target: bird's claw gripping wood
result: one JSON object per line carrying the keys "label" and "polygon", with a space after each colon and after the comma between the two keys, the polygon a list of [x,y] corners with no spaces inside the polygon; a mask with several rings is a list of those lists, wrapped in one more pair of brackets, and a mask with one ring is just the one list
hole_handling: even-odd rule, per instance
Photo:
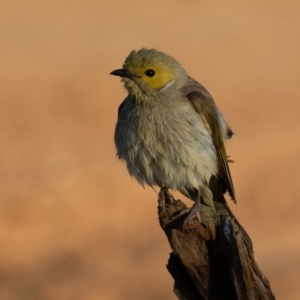
{"label": "bird's claw gripping wood", "polygon": [[191,223],[192,220],[196,218],[199,214],[201,207],[201,195],[199,191],[198,192],[197,198],[196,200],[192,207],[188,208],[185,209],[180,212],[180,216],[184,216],[184,220],[182,224],[182,228],[184,229],[188,227]]}
{"label": "bird's claw gripping wood", "polygon": [[162,187],[158,195],[158,198],[159,208],[164,212],[166,208],[166,203],[173,203],[174,201],[174,199],[172,195],[169,191],[167,187]]}

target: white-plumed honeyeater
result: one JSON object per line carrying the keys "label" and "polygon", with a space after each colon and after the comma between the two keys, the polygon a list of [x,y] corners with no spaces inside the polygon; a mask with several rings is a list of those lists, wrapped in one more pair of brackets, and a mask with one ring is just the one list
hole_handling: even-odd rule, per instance
{"label": "white-plumed honeyeater", "polygon": [[185,224],[200,211],[202,222],[214,220],[217,210],[226,208],[231,214],[223,195],[227,191],[233,200],[236,201],[234,189],[228,165],[228,159],[224,144],[233,134],[210,94],[202,85],[188,75],[181,65],[172,57],[153,49],[143,48],[137,51],[132,51],[126,59],[122,69],[113,70],[110,74],[122,77],[128,95],[119,107],[118,116],[115,132],[115,141],[118,157],[126,162],[129,173],[141,184],[179,191],[195,202],[185,220]]}

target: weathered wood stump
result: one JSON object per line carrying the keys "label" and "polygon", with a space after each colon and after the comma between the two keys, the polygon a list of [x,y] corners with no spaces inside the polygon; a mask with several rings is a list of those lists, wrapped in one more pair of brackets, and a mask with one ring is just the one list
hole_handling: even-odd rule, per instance
{"label": "weathered wood stump", "polygon": [[167,266],[167,268],[174,280],[174,292],[180,300],[200,300],[204,299],[223,300],[264,300],[275,299],[270,287],[268,279],[263,275],[255,261],[251,240],[245,231],[241,227],[234,218],[229,215],[226,211],[219,211],[215,222],[210,223],[205,226],[196,219],[192,220],[186,228],[182,229],[182,221],[184,217],[180,216],[180,212],[187,206],[179,200],[175,200],[166,202],[164,210],[159,206],[158,211],[160,224],[166,235],[172,250]]}

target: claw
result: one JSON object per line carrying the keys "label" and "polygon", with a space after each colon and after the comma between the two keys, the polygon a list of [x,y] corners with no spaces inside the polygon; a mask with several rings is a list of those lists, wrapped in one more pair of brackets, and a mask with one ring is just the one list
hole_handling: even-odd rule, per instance
{"label": "claw", "polygon": [[199,191],[197,197],[197,198],[195,202],[191,208],[187,208],[181,211],[180,216],[185,215],[186,215],[184,220],[183,223],[182,227],[185,228],[189,225],[190,221],[196,218],[197,218],[198,215],[200,211],[201,205],[201,196]]}
{"label": "claw", "polygon": [[165,211],[165,203],[166,203],[164,190],[162,189],[161,189],[158,195],[158,200],[159,206],[162,211]]}
{"label": "claw", "polygon": [[159,206],[163,212],[164,210],[165,212],[166,204],[167,203],[174,203],[174,199],[172,195],[169,191],[167,187],[162,187],[158,195],[158,198]]}
{"label": "claw", "polygon": [[181,211],[180,216],[186,214],[186,215],[183,222],[183,228],[187,227],[191,221],[192,220],[196,218],[197,218],[198,214],[200,211],[201,204],[197,202],[195,202],[193,206],[191,208],[183,209],[185,210]]}

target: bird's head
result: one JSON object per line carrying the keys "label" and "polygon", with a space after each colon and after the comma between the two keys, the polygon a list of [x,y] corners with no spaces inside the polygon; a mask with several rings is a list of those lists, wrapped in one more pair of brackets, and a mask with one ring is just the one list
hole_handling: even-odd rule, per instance
{"label": "bird's head", "polygon": [[130,94],[138,96],[139,95],[152,95],[158,92],[166,90],[171,87],[176,88],[183,86],[187,78],[185,71],[175,59],[165,54],[154,49],[149,49],[143,48],[137,51],[133,50],[126,59],[123,65],[123,68],[112,71],[111,74],[122,77],[125,87]]}

